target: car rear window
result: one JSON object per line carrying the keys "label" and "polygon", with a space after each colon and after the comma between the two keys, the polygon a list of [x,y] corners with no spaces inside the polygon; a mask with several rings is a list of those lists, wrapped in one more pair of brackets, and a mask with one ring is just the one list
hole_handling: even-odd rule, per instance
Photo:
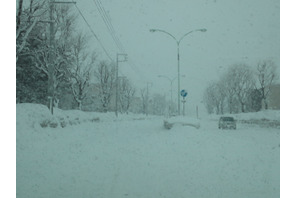
{"label": "car rear window", "polygon": [[234,118],[232,117],[223,117],[223,119],[222,117],[223,121],[234,121]]}

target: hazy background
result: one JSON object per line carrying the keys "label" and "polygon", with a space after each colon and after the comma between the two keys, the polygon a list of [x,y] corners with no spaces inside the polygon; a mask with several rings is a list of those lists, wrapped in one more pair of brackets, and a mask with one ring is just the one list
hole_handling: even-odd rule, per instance
{"label": "hazy background", "polygon": [[[236,63],[246,63],[251,66],[255,67],[258,61],[265,59],[272,59],[279,67],[280,55],[280,9],[279,0],[185,0],[181,1],[159,0],[127,0],[123,1],[117,0],[100,0],[108,15],[115,30],[115,34],[119,39],[128,55],[128,62],[120,63],[120,75],[128,76],[137,88],[144,88],[148,82],[153,84],[149,86],[150,92],[164,93],[169,100],[170,96],[170,82],[164,78],[158,78],[158,75],[165,75],[172,79],[177,76],[177,49],[176,42],[166,34],[159,32],[152,33],[148,30],[152,28],[166,30],[178,39],[186,33],[195,29],[206,28],[208,32],[194,32],[183,39],[180,45],[180,70],[186,77],[181,79],[181,88],[188,91],[186,114],[194,114],[196,104],[201,107],[203,91],[208,82],[216,79],[229,66]],[[111,57],[116,59],[116,53],[120,52],[105,24],[93,0],[77,0],[77,5],[81,10]],[[105,59],[108,59],[98,42],[94,40],[94,45]],[[173,86],[173,100],[177,101],[177,79]],[[81,25],[88,33],[88,28],[80,17]]]}
{"label": "hazy background", "polygon": [[[116,54],[125,51],[128,55],[128,62],[120,62],[119,67],[119,75],[128,77],[138,89],[138,96],[140,88],[146,88],[149,82],[149,93],[160,93],[166,95],[167,100],[170,100],[170,83],[168,79],[158,77],[158,75],[164,75],[171,79],[177,77],[177,44],[169,35],[159,32],[150,33],[149,29],[159,29],[167,31],[179,40],[187,32],[196,29],[206,28],[207,32],[195,32],[185,37],[180,44],[180,67],[181,75],[185,75],[181,80],[181,89],[186,89],[188,93],[186,107],[186,114],[194,115],[197,104],[200,108],[200,113],[205,113],[203,103],[203,92],[208,83],[217,79],[230,65],[238,63],[245,63],[255,68],[259,60],[271,59],[279,68],[280,62],[280,4],[279,0],[177,0],[88,0],[76,0],[78,7],[101,43],[97,41],[76,8],[72,9],[77,16],[77,26],[89,35],[91,48],[95,48],[99,55],[99,60],[111,60],[116,61]],[[117,38],[123,49],[118,48],[99,11],[99,3],[105,11],[114,30],[114,34]],[[177,102],[177,78],[173,84],[173,101]],[[101,46],[105,48],[106,54]]]}

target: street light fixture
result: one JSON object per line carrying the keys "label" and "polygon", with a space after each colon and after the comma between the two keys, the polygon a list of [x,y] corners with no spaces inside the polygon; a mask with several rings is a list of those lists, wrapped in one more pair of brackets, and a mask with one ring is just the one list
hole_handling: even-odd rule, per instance
{"label": "street light fixture", "polygon": [[154,33],[155,32],[161,32],[166,34],[173,38],[176,42],[177,46],[177,53],[178,69],[178,77],[177,75],[178,81],[178,88],[177,92],[178,96],[178,113],[180,116],[180,92],[179,94],[180,90],[180,62],[179,47],[180,43],[183,39],[185,37],[190,34],[194,32],[200,31],[201,32],[205,32],[208,30],[204,28],[202,29],[196,29],[189,32],[188,32],[182,36],[178,41],[173,35],[166,31],[158,29],[150,29],[150,32]]}

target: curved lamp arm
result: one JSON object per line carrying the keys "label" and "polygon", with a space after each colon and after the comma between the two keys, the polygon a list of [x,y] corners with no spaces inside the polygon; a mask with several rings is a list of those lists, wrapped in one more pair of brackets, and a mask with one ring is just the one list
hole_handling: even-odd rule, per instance
{"label": "curved lamp arm", "polygon": [[194,32],[201,31],[201,32],[205,32],[208,30],[204,28],[202,29],[196,29],[189,32],[185,34],[181,37],[179,41],[176,42],[180,43],[181,41],[182,39],[183,41],[183,38],[190,34]]}
{"label": "curved lamp arm", "polygon": [[171,82],[173,82],[171,81],[173,80],[168,77],[164,75],[158,75],[158,77],[162,77],[165,78]]}
{"label": "curved lamp arm", "polygon": [[154,32],[159,31],[157,32],[162,32],[170,36],[171,37],[178,43],[177,39],[171,34],[163,30],[157,29],[150,29],[150,32]]}
{"label": "curved lamp arm", "polygon": [[[168,79],[171,83],[175,82],[173,81],[176,80],[178,76],[177,76],[173,78],[172,79],[167,76],[163,75],[158,75],[158,77],[162,77]],[[181,77],[185,77],[185,75],[181,75]]]}

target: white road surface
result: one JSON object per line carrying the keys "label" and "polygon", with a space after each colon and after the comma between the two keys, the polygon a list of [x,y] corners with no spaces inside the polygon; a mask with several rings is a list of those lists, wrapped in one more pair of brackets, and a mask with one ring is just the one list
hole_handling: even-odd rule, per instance
{"label": "white road surface", "polygon": [[277,198],[281,195],[279,186],[280,178],[280,154],[279,129],[273,128],[264,128],[238,124],[237,130],[218,130],[216,121],[206,120],[200,120],[200,129],[188,126],[176,126],[169,130],[162,127],[163,121],[161,117],[142,120],[107,121],[96,123],[87,123],[59,128],[36,128],[28,126],[17,125],[17,198],[135,198],[221,198]]}

